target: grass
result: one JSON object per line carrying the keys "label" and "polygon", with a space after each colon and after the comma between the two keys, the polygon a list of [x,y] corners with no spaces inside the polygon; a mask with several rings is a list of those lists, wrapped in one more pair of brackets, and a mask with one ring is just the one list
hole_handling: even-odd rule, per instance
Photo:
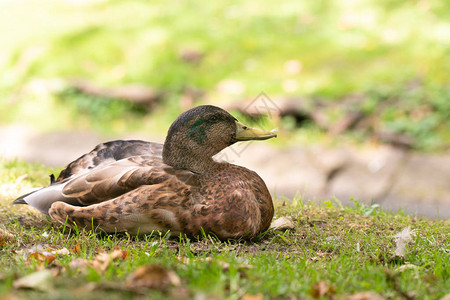
{"label": "grass", "polygon": [[[87,128],[106,133],[121,133],[138,129],[163,131],[181,110],[180,104],[187,89],[202,90],[207,96],[194,98],[197,103],[204,102],[222,105],[248,98],[252,99],[262,92],[272,97],[281,96],[323,101],[332,105],[355,95],[363,95],[360,108],[375,128],[415,137],[414,148],[421,150],[447,150],[450,142],[449,127],[448,47],[450,6],[445,1],[435,0],[413,1],[402,0],[392,1],[361,0],[355,1],[284,1],[282,5],[251,0],[243,3],[224,1],[178,1],[168,6],[165,1],[87,1],[83,4],[48,0],[23,3],[9,1],[0,4],[1,49],[0,64],[0,104],[3,112],[1,123],[25,122],[44,131],[56,128]],[[164,98],[158,109],[149,115],[134,113],[131,107],[113,102],[109,105],[98,104],[98,99],[68,93],[67,81],[73,78],[83,78],[104,86],[112,86],[128,83],[141,83],[164,92]],[[337,110],[331,107],[329,118],[334,119]],[[63,89],[63,94],[53,91],[56,78],[56,89]],[[239,88],[223,88],[230,82]],[[189,59],[189,52],[198,59]],[[371,132],[362,132],[366,138]]]}
{"label": "grass", "polygon": [[[199,241],[158,235],[134,237],[123,234],[111,235],[102,235],[81,230],[70,230],[25,206],[11,206],[10,201],[33,186],[48,184],[48,173],[56,171],[37,165],[29,165],[16,161],[11,162],[1,161],[0,192],[0,227],[15,236],[11,241],[0,241],[0,298],[27,299],[98,299],[106,297],[110,299],[134,298],[139,299],[145,296],[158,299],[168,298],[247,299],[252,295],[258,298],[344,299],[353,294],[365,291],[373,291],[389,299],[440,299],[450,290],[450,224],[448,220],[430,220],[401,214],[390,214],[380,210],[375,206],[366,206],[356,201],[353,207],[342,206],[338,201],[327,201],[320,204],[312,204],[301,198],[276,200],[276,217],[288,216],[295,222],[295,230],[271,231],[264,234],[256,241],[235,241],[221,242],[209,236]],[[175,287],[158,288],[151,290],[133,287],[126,283],[130,275],[141,265],[160,265],[174,272],[181,282]],[[36,288],[20,289],[12,287],[18,279],[41,270],[49,270],[50,277],[41,282],[42,291]],[[394,235],[409,225],[417,234],[407,246],[403,257],[394,256],[395,248]],[[120,258],[112,259],[103,267],[99,267],[99,253],[112,253],[115,249],[123,254]],[[67,253],[56,255],[54,260],[48,258],[45,253],[52,250],[68,249]],[[91,265],[74,267],[76,260],[90,261]],[[19,177],[24,173],[29,173],[28,177]],[[38,244],[42,247],[32,251]]]}

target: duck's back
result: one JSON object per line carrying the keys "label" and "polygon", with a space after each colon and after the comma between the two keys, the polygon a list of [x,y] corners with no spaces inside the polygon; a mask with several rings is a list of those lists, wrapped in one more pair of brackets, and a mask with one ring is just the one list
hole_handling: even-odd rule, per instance
{"label": "duck's back", "polygon": [[152,156],[161,158],[163,145],[158,143],[149,142],[138,140],[116,140],[97,145],[92,151],[80,157],[69,164],[66,168],[62,170],[56,182],[62,181],[75,175],[81,175],[97,167],[109,164],[116,161],[133,156],[137,156],[141,155]]}

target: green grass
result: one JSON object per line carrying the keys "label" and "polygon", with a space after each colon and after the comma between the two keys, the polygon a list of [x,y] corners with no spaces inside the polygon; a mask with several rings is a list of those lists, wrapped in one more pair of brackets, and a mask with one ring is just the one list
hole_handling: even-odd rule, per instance
{"label": "green grass", "polygon": [[[409,216],[400,213],[390,214],[380,210],[375,206],[367,206],[356,201],[353,207],[342,206],[336,200],[313,204],[301,198],[276,200],[276,217],[290,216],[295,224],[295,229],[282,232],[267,232],[256,241],[238,242],[234,241],[220,242],[210,236],[198,241],[181,238],[170,238],[156,234],[152,236],[132,237],[125,235],[102,235],[81,230],[70,230],[25,206],[12,206],[9,202],[31,187],[47,184],[49,172],[56,171],[40,166],[14,162],[0,161],[0,227],[13,235],[15,239],[3,243],[0,247],[0,297],[24,299],[101,299],[142,298],[144,294],[154,298],[189,298],[238,299],[243,296],[261,294],[266,298],[291,298],[312,299],[317,291],[316,284],[322,281],[329,290],[321,299],[343,299],[357,292],[374,291],[389,299],[401,299],[401,293],[406,293],[415,299],[438,299],[450,291],[450,222],[443,220],[431,220]],[[138,266],[156,264],[174,271],[182,281],[179,286],[162,290],[150,290],[130,288],[125,285],[126,279]],[[127,251],[129,257],[113,261],[103,272],[95,267],[88,267],[84,270],[70,267],[71,262],[77,259],[95,260],[98,253],[104,251],[109,253],[115,248]],[[12,284],[19,278],[39,270],[51,270],[50,290],[15,289]],[[407,246],[404,258],[394,257],[395,244],[393,236],[407,226],[416,230],[417,234]],[[43,249],[69,249],[68,255],[56,255],[56,259],[49,264],[32,258],[26,250],[41,244]],[[30,174],[25,178],[18,178],[24,173]]]}
{"label": "green grass", "polygon": [[[59,1],[6,2],[0,4],[0,27],[2,31],[0,66],[0,104],[2,108],[2,123],[24,122],[45,130],[56,128],[89,128],[105,133],[121,133],[141,129],[161,133],[181,110],[179,103],[187,87],[205,91],[206,96],[195,101],[222,105],[245,98],[254,98],[262,91],[271,97],[296,96],[314,101],[319,98],[331,105],[353,95],[363,95],[363,100],[357,104],[374,127],[395,133],[408,134],[414,138],[414,148],[421,150],[446,150],[450,143],[449,128],[449,98],[448,75],[450,71],[448,40],[450,8],[447,2],[439,0],[413,1],[404,0],[392,1],[361,0],[355,1],[285,1],[281,4],[251,0],[244,3],[224,1],[177,1],[169,5],[164,1],[105,1],[76,5]],[[105,86],[132,83],[145,84],[165,92],[161,107],[148,116],[135,112],[128,106],[114,102],[110,105],[98,104],[98,100],[80,95],[54,92],[46,93],[36,88],[36,80],[50,81],[56,78],[63,82],[59,89],[66,90],[66,81],[73,78],[83,78]],[[219,89],[224,80],[232,80],[242,85],[242,91],[235,93]],[[287,71],[286,62],[297,60],[303,67],[296,73]],[[202,57],[197,61],[186,60],[182,54],[187,52],[198,53]],[[337,110],[330,108],[329,117],[334,118]],[[367,137],[371,133],[364,131],[360,135]]]}

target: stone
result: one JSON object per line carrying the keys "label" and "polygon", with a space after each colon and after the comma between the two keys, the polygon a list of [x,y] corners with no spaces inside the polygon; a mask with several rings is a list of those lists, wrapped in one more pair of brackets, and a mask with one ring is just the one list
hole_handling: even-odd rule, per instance
{"label": "stone", "polygon": [[390,188],[392,184],[392,180],[406,156],[403,151],[388,147],[375,148],[357,151],[353,150],[351,157],[348,162],[339,173],[335,175],[333,180],[329,184],[328,190],[324,192],[326,197],[336,197],[345,203],[351,198],[368,203],[373,201],[376,202],[383,198]]}
{"label": "stone", "polygon": [[412,154],[398,174],[393,179],[393,184],[391,189],[383,201],[383,207],[394,210],[402,209],[409,213],[416,214],[420,216],[438,216],[442,218],[450,218],[450,156]]}

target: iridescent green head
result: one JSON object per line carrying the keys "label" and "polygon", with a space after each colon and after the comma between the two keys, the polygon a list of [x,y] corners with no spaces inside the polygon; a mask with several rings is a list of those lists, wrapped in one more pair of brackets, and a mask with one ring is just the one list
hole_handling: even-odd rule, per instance
{"label": "iridescent green head", "polygon": [[163,161],[167,164],[179,168],[197,171],[198,162],[206,161],[210,161],[213,156],[228,146],[238,141],[257,140],[263,140],[276,137],[276,133],[248,127],[242,124],[228,112],[218,107],[209,105],[202,105],[189,110],[181,114],[173,123],[170,127],[167,135],[163,150]]}

